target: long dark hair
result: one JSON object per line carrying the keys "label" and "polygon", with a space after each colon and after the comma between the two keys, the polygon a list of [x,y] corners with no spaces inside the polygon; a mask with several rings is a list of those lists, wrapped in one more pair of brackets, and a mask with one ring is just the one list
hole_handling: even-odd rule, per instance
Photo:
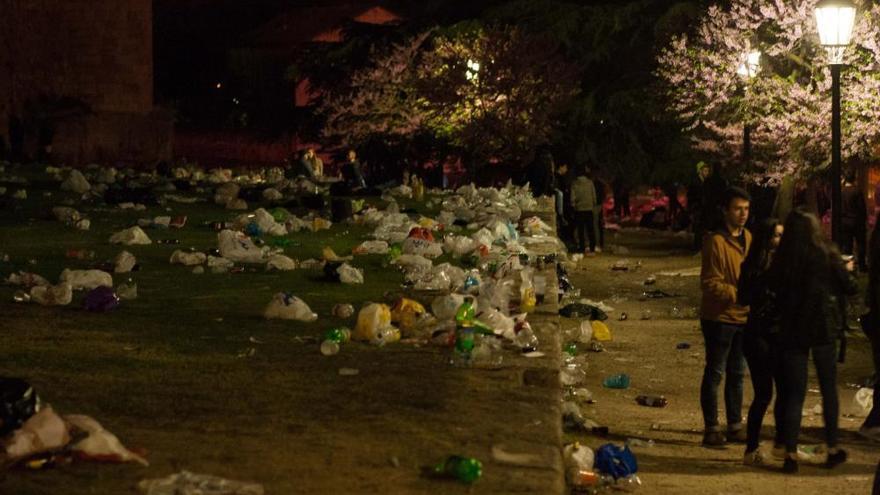
{"label": "long dark hair", "polygon": [[779,246],[774,256],[770,269],[773,278],[781,287],[788,288],[802,287],[804,282],[818,270],[831,266],[835,259],[839,260],[840,255],[835,245],[827,240],[822,231],[818,218],[804,209],[797,208],[788,215],[784,225],[784,233]]}
{"label": "long dark hair", "polygon": [[742,265],[742,273],[752,273],[756,271],[762,271],[767,269],[771,260],[771,241],[775,234],[776,229],[781,223],[777,218],[767,218],[757,224],[753,231],[753,240],[749,252]]}

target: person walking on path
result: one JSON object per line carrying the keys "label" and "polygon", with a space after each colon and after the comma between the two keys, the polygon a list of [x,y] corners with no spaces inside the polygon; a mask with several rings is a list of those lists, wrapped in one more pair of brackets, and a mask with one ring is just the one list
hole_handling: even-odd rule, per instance
{"label": "person walking on path", "polygon": [[877,392],[880,388],[880,222],[880,218],[876,218],[870,241],[868,253],[869,268],[868,275],[868,284],[866,292],[866,304],[870,313],[862,317],[862,325],[871,345],[875,373],[874,378],[874,387],[875,391],[872,408],[859,430],[859,435],[880,442],[880,399]]}
{"label": "person walking on path", "polygon": [[817,216],[797,208],[788,217],[784,226],[784,234],[771,266],[768,278],[770,290],[777,293],[780,312],[780,329],[779,340],[781,348],[783,417],[781,430],[786,452],[783,471],[792,474],[798,471],[797,447],[807,386],[809,355],[812,353],[822,397],[823,416],[828,454],[825,465],[830,469],[846,461],[847,453],[838,447],[839,402],[836,382],[837,378],[838,340],[842,338],[845,322],[846,296],[856,294],[857,286],[851,272],[853,265],[851,260],[845,265],[837,248],[824,237]]}
{"label": "person walking on path", "polygon": [[[595,185],[589,176],[590,172],[589,167],[583,167],[571,187],[571,205],[574,212],[576,233],[575,238],[578,250],[588,254],[594,253],[596,249],[596,231],[594,225],[595,218],[594,214],[597,208],[597,197]],[[587,246],[587,238],[589,238],[589,245]]]}
{"label": "person walking on path", "polygon": [[[753,243],[742,266],[737,293],[737,302],[742,305],[748,305],[750,310],[743,336],[743,351],[747,361],[754,392],[754,398],[748,412],[746,430],[747,434],[744,465],[764,465],[764,453],[759,449],[760,435],[764,415],[773,397],[773,385],[775,381],[778,394],[781,372],[778,356],[778,338],[779,317],[774,294],[770,291],[767,282],[767,272],[783,233],[783,227],[777,219],[769,218],[759,223],[753,237]],[[774,406],[774,416],[777,428],[774,446],[782,446],[782,441],[779,427],[782,423],[782,402],[777,400]]]}
{"label": "person walking on path", "polygon": [[[741,416],[745,361],[743,355],[743,330],[747,320],[748,308],[737,302],[737,288],[742,263],[749,251],[751,243],[751,234],[745,227],[749,215],[750,197],[742,188],[732,187],[726,190],[722,198],[724,224],[722,228],[707,234],[702,250],[702,264],[700,276],[702,293],[701,312],[701,328],[705,342],[706,362],[700,392],[700,400],[705,426],[703,445],[710,448],[723,448],[726,442],[745,442],[746,435]],[[727,434],[722,433],[718,420],[718,387],[725,376],[724,394],[727,425]]]}
{"label": "person walking on path", "polygon": [[863,272],[867,271],[866,254],[867,205],[861,190],[855,184],[855,173],[849,170],[845,175],[842,191],[841,212],[841,250],[843,254],[852,255],[856,253],[857,257],[859,270]]}

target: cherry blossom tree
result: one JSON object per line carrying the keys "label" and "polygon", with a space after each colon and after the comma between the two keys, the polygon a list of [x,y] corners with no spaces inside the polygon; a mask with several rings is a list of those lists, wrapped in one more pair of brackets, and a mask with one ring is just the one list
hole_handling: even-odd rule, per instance
{"label": "cherry blossom tree", "polygon": [[[712,5],[692,32],[677,36],[659,53],[657,74],[665,81],[671,110],[679,116],[697,149],[713,157],[719,164],[736,167],[753,180],[777,183],[785,176],[811,177],[826,168],[830,159],[831,79],[824,48],[820,45],[814,15],[815,0],[733,0],[725,6]],[[856,2],[859,6],[852,44],[845,52],[841,83],[842,109],[842,159],[867,158],[873,155],[880,129],[880,8],[868,2]],[[758,74],[750,80],[737,74],[752,49],[761,51]],[[743,168],[744,125],[749,126],[752,146],[749,167]]]}
{"label": "cherry blossom tree", "polygon": [[449,145],[470,165],[481,165],[492,159],[510,163],[522,163],[537,146],[548,143],[567,102],[576,94],[579,78],[574,66],[563,58],[551,40],[522,32],[515,27],[485,27],[474,22],[462,26],[425,32],[385,50],[374,50],[372,63],[351,75],[350,84],[324,95],[317,111],[325,117],[324,137],[352,144],[362,143],[379,136],[392,140],[427,134]]}

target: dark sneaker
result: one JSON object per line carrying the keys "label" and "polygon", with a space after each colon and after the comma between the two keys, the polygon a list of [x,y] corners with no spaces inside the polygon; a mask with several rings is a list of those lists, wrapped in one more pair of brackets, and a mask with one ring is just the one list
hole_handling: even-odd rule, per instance
{"label": "dark sneaker", "polygon": [[837,449],[837,451],[833,453],[829,452],[826,460],[825,467],[830,469],[835,467],[843,463],[847,460],[847,452],[842,449]]}
{"label": "dark sneaker", "polygon": [[784,462],[782,470],[784,473],[793,474],[798,472],[798,464],[797,460],[793,459],[790,457],[785,457]]}
{"label": "dark sneaker", "polygon": [[719,431],[706,431],[703,436],[702,446],[708,448],[722,449],[725,448],[727,441],[724,434]]}
{"label": "dark sneaker", "polygon": [[746,443],[747,438],[747,434],[744,427],[739,429],[728,431],[726,436],[727,442],[732,443]]}

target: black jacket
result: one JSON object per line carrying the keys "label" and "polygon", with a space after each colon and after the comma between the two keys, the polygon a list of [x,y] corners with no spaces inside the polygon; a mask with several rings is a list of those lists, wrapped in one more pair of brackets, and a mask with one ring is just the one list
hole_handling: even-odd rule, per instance
{"label": "black jacket", "polygon": [[856,294],[858,289],[855,279],[844,267],[840,258],[830,259],[817,251],[805,265],[811,268],[809,272],[801,274],[795,287],[782,287],[775,273],[770,276],[769,286],[777,295],[780,313],[780,343],[785,348],[807,348],[829,344],[842,337],[845,324],[846,310],[846,297]]}

